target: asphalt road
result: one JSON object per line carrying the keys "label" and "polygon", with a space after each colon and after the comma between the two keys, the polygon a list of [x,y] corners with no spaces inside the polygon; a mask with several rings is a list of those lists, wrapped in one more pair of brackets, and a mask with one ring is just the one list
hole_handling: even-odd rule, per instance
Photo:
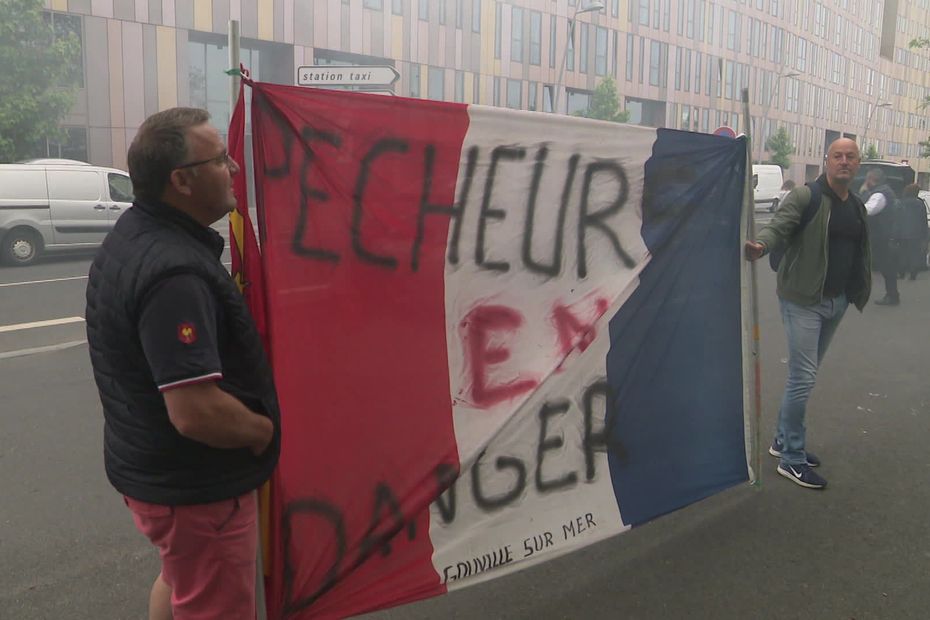
{"label": "asphalt road", "polygon": [[[458,618],[799,619],[921,619],[930,617],[930,590],[924,586],[930,570],[930,538],[926,534],[930,502],[930,452],[926,447],[930,432],[930,328],[930,274],[925,273],[915,282],[901,282],[902,306],[895,308],[868,306],[864,314],[852,311],[843,322],[821,374],[807,417],[809,448],[821,457],[829,488],[821,492],[805,490],[774,474],[776,462],[766,455],[761,487],[738,487],[617,537],[537,567],[442,597],[370,615],[380,619]],[[0,620],[144,619],[147,591],[157,569],[157,555],[135,530],[120,499],[107,483],[102,468],[102,422],[83,338],[83,294],[89,257],[55,258],[25,269],[0,268],[0,498]],[[763,437],[770,435],[784,378],[785,345],[774,294],[774,275],[759,265],[763,359]],[[65,318],[75,322],[49,326],[27,324]]]}

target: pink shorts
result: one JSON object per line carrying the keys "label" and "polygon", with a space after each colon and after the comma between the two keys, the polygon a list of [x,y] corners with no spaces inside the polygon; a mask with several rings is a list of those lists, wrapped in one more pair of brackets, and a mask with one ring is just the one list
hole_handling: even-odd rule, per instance
{"label": "pink shorts", "polygon": [[172,590],[171,601],[175,620],[255,620],[257,553],[257,502],[255,493],[251,492],[239,497],[208,504],[173,506],[152,504],[125,497],[124,501],[132,512],[136,527],[159,549],[162,562],[162,578]]}

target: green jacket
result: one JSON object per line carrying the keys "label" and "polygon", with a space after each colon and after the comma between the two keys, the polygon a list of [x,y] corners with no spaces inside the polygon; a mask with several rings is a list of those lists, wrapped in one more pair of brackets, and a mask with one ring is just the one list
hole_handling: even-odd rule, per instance
{"label": "green jacket", "polygon": [[[827,270],[829,219],[833,202],[838,199],[822,177],[818,181],[823,189],[821,207],[799,235],[795,235],[803,213],[810,199],[810,189],[805,185],[798,186],[785,197],[770,222],[758,232],[756,240],[764,244],[766,254],[774,249],[787,246],[777,274],[777,294],[782,298],[800,305],[812,305],[822,301],[823,288]],[[853,281],[847,293],[849,301],[862,311],[869,298],[871,290],[871,256],[868,235],[867,213],[861,200],[853,195],[863,226],[859,264],[854,267]]]}

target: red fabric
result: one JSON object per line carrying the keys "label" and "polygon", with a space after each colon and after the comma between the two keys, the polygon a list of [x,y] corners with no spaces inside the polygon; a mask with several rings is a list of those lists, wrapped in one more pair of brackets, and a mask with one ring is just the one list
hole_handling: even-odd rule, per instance
{"label": "red fabric", "polygon": [[240,171],[233,179],[233,187],[237,202],[236,212],[243,218],[242,239],[237,235],[237,231],[231,226],[230,236],[232,268],[231,272],[239,284],[258,330],[267,348],[265,308],[266,298],[264,290],[261,255],[248,209],[247,174],[245,167],[245,116],[244,79],[240,84],[240,93],[230,121],[227,146],[229,154],[240,165]]}
{"label": "red fabric", "polygon": [[219,618],[234,620],[254,620],[256,604],[257,503],[255,493],[251,492],[239,497],[212,503],[182,506],[158,505],[123,497],[133,516],[135,525],[159,550],[162,561],[161,577],[172,589],[171,600],[174,620],[211,620]]}
{"label": "red fabric", "polygon": [[[468,125],[467,106],[255,83],[252,105],[257,194],[262,221],[271,353],[282,411],[283,451],[273,485],[272,575],[267,593],[270,618],[344,617],[445,592],[431,562],[428,507],[459,467],[452,420],[445,319],[444,274],[450,217],[440,214],[427,216],[416,272],[411,264],[428,156],[434,154],[428,199],[431,204],[452,206],[462,144]],[[358,247],[367,253],[397,260],[391,268],[364,258]],[[362,216],[353,247],[353,222],[360,204]],[[359,184],[359,175],[369,163],[368,184]]]}

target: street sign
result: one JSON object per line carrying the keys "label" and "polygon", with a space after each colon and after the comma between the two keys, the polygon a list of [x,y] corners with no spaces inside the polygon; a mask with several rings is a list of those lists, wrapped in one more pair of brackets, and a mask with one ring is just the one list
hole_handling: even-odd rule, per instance
{"label": "street sign", "polygon": [[714,130],[713,134],[716,135],[732,138],[736,137],[735,131],[731,128],[727,126],[722,126]]}
{"label": "street sign", "polygon": [[308,86],[389,86],[399,79],[400,75],[392,66],[357,66],[319,65],[315,66],[299,66],[297,72],[297,85]]}

